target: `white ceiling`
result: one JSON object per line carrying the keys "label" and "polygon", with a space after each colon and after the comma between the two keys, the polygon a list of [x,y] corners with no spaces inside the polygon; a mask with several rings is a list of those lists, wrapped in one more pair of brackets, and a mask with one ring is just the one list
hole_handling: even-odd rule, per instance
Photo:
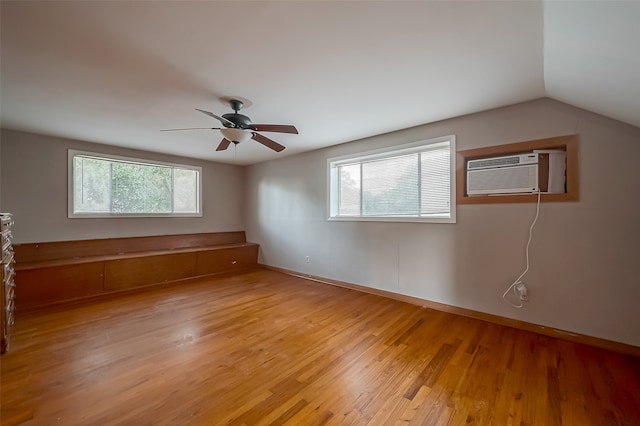
{"label": "white ceiling", "polygon": [[[236,164],[250,164],[391,131],[547,96],[640,126],[640,2],[425,2],[375,1],[225,2],[107,2],[15,2],[1,1],[1,125],[6,128]],[[300,135],[265,133],[288,148],[278,154],[251,140],[225,152],[214,152],[221,138],[219,131],[159,132],[165,128],[220,126],[217,121],[193,110],[198,107],[219,115],[231,111],[219,98],[239,95],[254,104],[241,111],[259,123],[295,124]]]}

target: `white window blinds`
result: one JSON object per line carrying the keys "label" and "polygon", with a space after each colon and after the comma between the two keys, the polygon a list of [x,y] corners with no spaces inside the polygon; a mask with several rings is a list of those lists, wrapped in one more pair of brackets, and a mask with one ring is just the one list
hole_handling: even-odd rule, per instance
{"label": "white window blinds", "polygon": [[449,137],[444,140],[440,139],[389,151],[360,155],[356,157],[329,160],[330,189],[330,219],[383,218],[389,219],[396,218],[443,219],[448,222],[454,221],[455,217],[454,195],[452,189],[454,178],[453,155],[453,137]]}

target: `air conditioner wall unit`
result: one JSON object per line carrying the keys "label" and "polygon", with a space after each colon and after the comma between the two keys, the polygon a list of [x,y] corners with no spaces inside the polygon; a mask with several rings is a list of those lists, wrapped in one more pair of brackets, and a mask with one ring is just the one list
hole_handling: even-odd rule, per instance
{"label": "air conditioner wall unit", "polygon": [[566,152],[559,150],[536,150],[530,153],[470,160],[467,163],[467,195],[509,194],[522,193],[565,193],[565,164]]}

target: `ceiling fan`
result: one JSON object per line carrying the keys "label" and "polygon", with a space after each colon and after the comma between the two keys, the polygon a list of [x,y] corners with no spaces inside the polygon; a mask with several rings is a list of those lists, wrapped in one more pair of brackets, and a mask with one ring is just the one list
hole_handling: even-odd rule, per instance
{"label": "ceiling fan", "polygon": [[297,128],[291,125],[263,124],[253,124],[249,117],[239,113],[243,106],[243,102],[237,99],[230,99],[229,103],[234,112],[225,114],[218,116],[210,112],[196,108],[197,111],[214,118],[221,122],[224,127],[208,128],[194,128],[166,129],[160,131],[174,131],[203,129],[212,130],[220,130],[223,136],[222,140],[215,151],[222,151],[227,149],[231,143],[237,144],[252,139],[277,152],[284,150],[284,146],[267,137],[257,132],[270,132],[298,134]]}

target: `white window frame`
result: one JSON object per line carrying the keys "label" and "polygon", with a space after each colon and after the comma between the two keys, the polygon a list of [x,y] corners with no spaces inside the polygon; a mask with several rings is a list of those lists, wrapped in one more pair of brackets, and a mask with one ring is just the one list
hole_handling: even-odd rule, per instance
{"label": "white window frame", "polygon": [[[456,223],[456,141],[455,134],[441,137],[385,148],[327,159],[327,221],[371,221],[394,222],[419,222],[442,223]],[[449,217],[417,216],[402,216],[338,215],[338,191],[339,180],[337,174],[337,167],[343,165],[411,154],[429,150],[435,146],[445,144],[449,142],[450,170],[450,190],[449,197],[450,213]]]}
{"label": "white window frame", "polygon": [[[68,218],[120,218],[143,217],[202,217],[202,167],[143,159],[99,153],[70,149],[69,148],[68,153]],[[74,158],[77,156],[82,156],[94,158],[102,160],[154,166],[162,166],[194,171],[198,172],[197,205],[198,212],[193,213],[124,213],[90,212],[74,213],[74,200],[75,194],[74,181]]]}

